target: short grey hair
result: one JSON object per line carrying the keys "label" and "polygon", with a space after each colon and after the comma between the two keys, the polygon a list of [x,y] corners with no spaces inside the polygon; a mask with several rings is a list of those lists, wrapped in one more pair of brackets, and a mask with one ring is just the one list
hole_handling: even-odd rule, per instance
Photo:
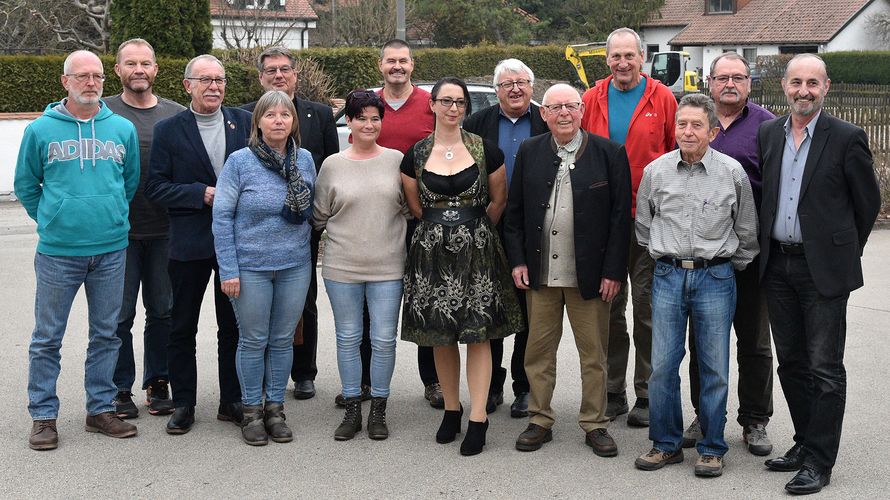
{"label": "short grey hair", "polygon": [[713,129],[719,126],[718,116],[717,118],[715,103],[709,96],[700,93],[686,94],[680,101],[677,110],[677,118],[679,115],[679,111],[684,107],[692,107],[701,109],[706,113],[708,120],[709,128]]}
{"label": "short grey hair", "polygon": [[190,60],[187,64],[184,71],[184,78],[187,79],[192,76],[192,68],[195,63],[201,60],[206,60],[215,62],[222,69],[224,78],[225,74],[225,68],[221,61],[213,55],[209,54],[203,54],[195,57]]}
{"label": "short grey hair", "polygon": [[739,61],[743,63],[745,67],[746,75],[750,77],[750,70],[749,61],[745,57],[738,53],[733,51],[734,52],[726,52],[720,55],[711,62],[710,68],[709,75],[713,75],[718,61],[723,60],[735,60]]}
{"label": "short grey hair", "polygon": [[528,73],[530,84],[533,87],[535,79],[533,71],[525,64],[521,60],[514,58],[509,58],[499,62],[494,71],[493,82],[493,86],[497,87],[501,75],[506,72],[509,73],[518,73],[523,72]]}
{"label": "short grey hair", "polygon": [[259,147],[263,141],[262,133],[259,127],[259,121],[268,110],[279,106],[288,110],[293,118],[290,134],[290,138],[294,140],[296,147],[300,148],[300,133],[299,122],[292,99],[285,92],[278,90],[270,90],[263,94],[257,102],[252,114],[251,123],[251,133],[248,143],[250,146]]}
{"label": "short grey hair", "polygon": [[638,33],[632,29],[627,27],[621,27],[611,32],[608,36],[606,42],[606,52],[607,56],[609,55],[611,42],[614,36],[625,34],[633,35],[636,41],[639,53],[642,57],[643,51],[643,46],[642,41]]}
{"label": "short grey hair", "polygon": [[404,48],[408,48],[409,52],[409,59],[413,60],[413,52],[407,42],[401,39],[391,39],[385,43],[382,47],[380,51],[380,60],[383,60],[385,50],[389,48],[400,49]]}
{"label": "short grey hair", "polygon": [[116,63],[120,63],[121,57],[121,53],[124,48],[130,45],[141,45],[147,47],[151,51],[152,57],[152,61],[156,62],[155,52],[153,47],[147,40],[140,38],[132,38],[121,43],[118,47],[116,54]]}
{"label": "short grey hair", "polygon": [[550,94],[557,90],[570,90],[574,92],[578,97],[578,101],[581,102],[581,98],[580,94],[576,88],[570,85],[563,83],[557,83],[548,88],[545,92],[542,98],[542,104],[548,104]]}
{"label": "short grey hair", "polygon": [[289,60],[292,67],[295,67],[296,63],[296,58],[294,57],[289,49],[283,46],[274,46],[264,49],[259,55],[256,63],[258,71],[262,72],[264,68],[264,59],[268,57],[282,56],[286,56]]}
{"label": "short grey hair", "polygon": [[783,78],[787,78],[788,71],[792,64],[796,61],[807,58],[814,59],[820,62],[823,68],[825,75],[825,82],[829,79],[828,77],[827,66],[825,62],[819,55],[811,53],[802,53],[794,56],[790,59],[786,66],[783,74]]}
{"label": "short grey hair", "polygon": [[75,50],[68,55],[64,61],[63,66],[63,74],[68,75],[71,67],[72,61],[76,56],[87,54],[91,55],[100,60],[101,65],[101,59],[99,59],[97,55],[90,51],[86,50]]}

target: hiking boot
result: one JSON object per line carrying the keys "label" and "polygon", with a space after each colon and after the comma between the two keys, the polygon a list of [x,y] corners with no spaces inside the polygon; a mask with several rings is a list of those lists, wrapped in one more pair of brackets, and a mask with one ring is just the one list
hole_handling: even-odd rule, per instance
{"label": "hiking boot", "polygon": [[629,409],[625,391],[620,393],[607,393],[607,398],[606,417],[613,421],[618,416],[627,413]]}
{"label": "hiking boot", "polygon": [[112,411],[100,413],[99,415],[86,416],[85,431],[95,433],[101,433],[108,436],[116,438],[125,438],[132,437],[137,435],[137,426],[125,422]]}
{"label": "hiking boot", "polygon": [[[366,401],[371,399],[371,389],[370,385],[361,384],[361,393],[360,397],[362,402]],[[340,392],[335,398],[335,405],[341,408],[345,408],[346,404],[346,398]]]}
{"label": "hiking boot", "polygon": [[439,409],[444,409],[444,398],[439,382],[435,382],[425,386],[424,395],[425,399],[429,401],[430,406]]}
{"label": "hiking boot", "polygon": [[335,431],[334,436],[335,440],[340,441],[350,440],[361,430],[362,426],[361,401],[360,397],[346,398],[345,414],[343,420]]}
{"label": "hiking boot", "polygon": [[387,439],[389,436],[389,431],[386,422],[386,414],[387,398],[383,397],[374,397],[371,401],[371,407],[367,427],[368,436],[372,439],[379,440]]}
{"label": "hiking boot", "polygon": [[252,406],[248,405],[243,405],[242,410],[241,431],[244,442],[252,446],[262,446],[268,444],[268,437],[264,423],[264,414],[263,407],[259,405]]}
{"label": "hiking boot", "polygon": [[748,451],[754,455],[763,456],[770,454],[773,450],[773,446],[769,439],[764,425],[756,424],[754,425],[748,425],[743,428],[743,438],[747,446]]}
{"label": "hiking boot", "polygon": [[634,406],[630,411],[627,418],[627,422],[628,426],[637,427],[649,427],[649,402],[648,398],[637,398]]}
{"label": "hiking boot", "polygon": [[175,410],[169,392],[168,382],[163,379],[159,379],[150,383],[146,390],[146,404],[149,414],[154,415],[166,415],[170,414]]}
{"label": "hiking boot", "polygon": [[535,451],[541,448],[543,444],[552,441],[552,431],[537,424],[530,423],[526,429],[519,435],[515,444],[515,448],[520,451]]}
{"label": "hiking boot", "polygon": [[273,441],[279,443],[291,442],[293,439],[293,434],[291,430],[285,422],[286,417],[283,411],[283,403],[271,403],[267,401],[265,405],[263,420],[266,432]]}
{"label": "hiking boot", "polygon": [[56,449],[58,445],[58,437],[55,418],[48,420],[34,420],[32,424],[32,429],[29,438],[29,447],[34,450],[47,450]]}
{"label": "hiking boot", "polygon": [[681,463],[684,459],[682,448],[670,453],[661,451],[653,447],[650,451],[642,455],[635,460],[635,465],[638,469],[643,470],[650,471],[659,469],[668,464]]}
{"label": "hiking boot", "polygon": [[717,477],[722,475],[724,464],[722,456],[708,455],[700,455],[695,465],[694,472],[696,476],[705,477]]}
{"label": "hiking boot", "polygon": [[585,443],[592,448],[595,454],[601,457],[613,457],[618,455],[618,449],[614,440],[609,434],[605,428],[598,428],[586,433]]}
{"label": "hiking boot", "polygon": [[703,434],[698,417],[696,416],[692,423],[689,426],[683,433],[682,448],[693,448],[699,440],[703,439]]}
{"label": "hiking boot", "polygon": [[132,393],[129,391],[119,391],[112,402],[115,408],[115,412],[118,418],[123,419],[130,419],[137,418],[139,411],[132,398]]}

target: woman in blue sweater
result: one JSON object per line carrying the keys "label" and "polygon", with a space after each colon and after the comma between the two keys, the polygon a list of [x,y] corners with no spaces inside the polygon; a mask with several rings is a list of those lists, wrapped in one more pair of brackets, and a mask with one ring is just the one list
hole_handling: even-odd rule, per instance
{"label": "woman in blue sweater", "polygon": [[[242,437],[249,445],[266,445],[269,438],[276,442],[290,442],[293,434],[284,421],[283,402],[293,357],[292,340],[313,272],[310,257],[310,219],[316,174],[311,154],[300,146],[299,126],[292,100],[282,91],[269,91],[259,100],[253,113],[250,146],[230,155],[218,179],[213,209],[213,230],[222,290],[232,301],[238,322],[240,335],[236,356],[236,367],[241,385],[244,414]],[[266,398],[263,406],[264,387]]]}

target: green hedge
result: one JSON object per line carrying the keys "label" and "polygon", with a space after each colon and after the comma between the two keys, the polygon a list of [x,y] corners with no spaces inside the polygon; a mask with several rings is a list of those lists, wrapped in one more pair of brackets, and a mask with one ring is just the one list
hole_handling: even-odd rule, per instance
{"label": "green hedge", "polygon": [[890,51],[850,51],[848,52],[836,52],[819,54],[826,62],[830,79],[834,82],[872,84],[890,84]]}

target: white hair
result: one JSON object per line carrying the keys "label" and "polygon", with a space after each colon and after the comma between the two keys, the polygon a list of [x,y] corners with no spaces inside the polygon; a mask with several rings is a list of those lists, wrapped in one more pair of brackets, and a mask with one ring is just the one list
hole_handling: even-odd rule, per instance
{"label": "white hair", "polygon": [[535,79],[533,71],[525,64],[521,60],[514,58],[509,58],[499,62],[494,71],[493,82],[493,86],[497,86],[501,75],[506,72],[509,73],[519,73],[524,72],[528,74],[530,85],[533,86]]}
{"label": "white hair", "polygon": [[608,55],[610,49],[611,42],[614,36],[624,34],[628,34],[633,35],[636,41],[638,49],[639,54],[642,55],[643,53],[643,48],[642,41],[638,33],[632,29],[627,27],[623,27],[615,30],[608,35],[606,42],[606,51]]}
{"label": "white hair", "polygon": [[578,96],[578,100],[580,103],[581,99],[580,94],[577,89],[568,84],[562,83],[557,83],[548,88],[544,94],[542,99],[542,103],[547,104],[549,99],[548,98],[552,92],[563,90],[568,90],[572,92]]}
{"label": "white hair", "polygon": [[86,54],[92,55],[95,59],[99,60],[101,65],[101,60],[93,53],[87,50],[76,50],[68,55],[65,60],[63,64],[63,74],[68,75],[71,68],[72,61],[75,57]]}
{"label": "white hair", "polygon": [[221,61],[213,55],[209,54],[203,54],[195,57],[188,62],[185,68],[184,73],[184,78],[187,79],[191,77],[191,73],[193,65],[197,62],[201,60],[207,60],[212,61],[219,65],[223,72],[223,76],[225,76],[225,68]]}

